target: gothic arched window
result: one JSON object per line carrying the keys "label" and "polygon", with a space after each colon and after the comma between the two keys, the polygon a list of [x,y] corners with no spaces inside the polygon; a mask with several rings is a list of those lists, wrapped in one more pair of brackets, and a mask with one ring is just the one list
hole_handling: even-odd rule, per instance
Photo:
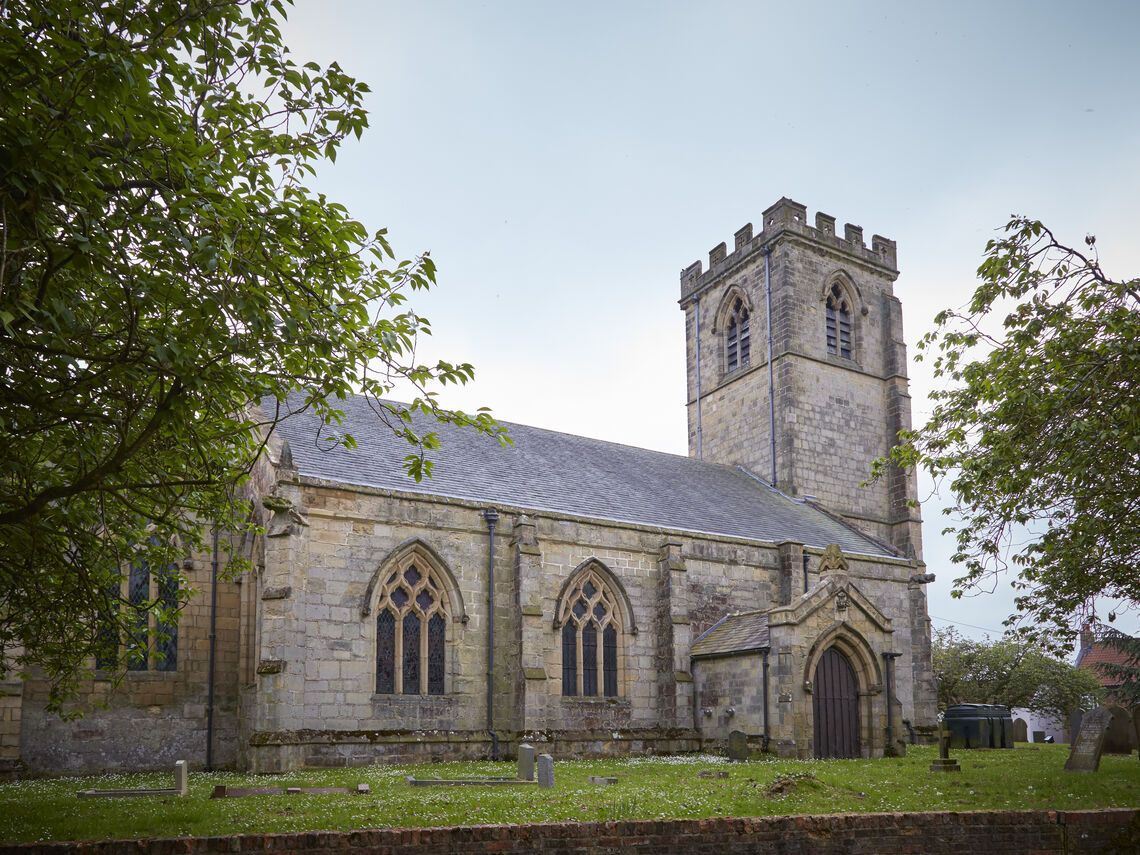
{"label": "gothic arched window", "polygon": [[750,348],[749,315],[747,307],[742,299],[738,297],[734,302],[725,323],[725,372],[729,373],[750,364]]}
{"label": "gothic arched window", "polygon": [[826,340],[828,353],[847,358],[852,358],[852,314],[850,301],[838,283],[833,283],[827,296],[826,307]]}
{"label": "gothic arched window", "polygon": [[376,694],[426,694],[437,695],[445,693],[446,626],[449,621],[449,604],[445,588],[433,569],[414,553],[401,561],[384,582],[379,594],[376,609]]}
{"label": "gothic arched window", "polygon": [[619,671],[622,619],[617,597],[596,569],[589,569],[581,575],[567,592],[561,604],[559,617],[562,647],[562,692],[564,696],[600,697],[618,697],[621,683]]}

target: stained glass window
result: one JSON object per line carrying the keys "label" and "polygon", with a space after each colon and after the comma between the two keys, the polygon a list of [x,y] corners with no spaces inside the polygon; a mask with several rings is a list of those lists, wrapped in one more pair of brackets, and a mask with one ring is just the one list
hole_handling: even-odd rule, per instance
{"label": "stained glass window", "polygon": [[120,603],[120,591],[121,579],[118,578],[107,586],[100,616],[96,639],[96,667],[102,669],[113,669],[118,666],[120,637],[118,624],[116,618]]}
{"label": "stained glass window", "polygon": [[583,696],[597,696],[597,634],[596,625],[591,621],[582,628]]}
{"label": "stained glass window", "polygon": [[445,638],[446,620],[438,613],[432,616],[428,622],[428,694],[439,695],[444,694],[445,688],[444,676],[445,672]]}
{"label": "stained glass window", "polygon": [[[156,643],[156,670],[169,672],[177,670],[178,627],[176,619],[168,622],[162,621],[157,622]],[[178,581],[172,567],[157,574],[157,599],[164,610],[175,611],[178,607]]]}
{"label": "stained glass window", "polygon": [[603,691],[605,697],[616,697],[618,693],[617,664],[617,632],[613,625],[608,625],[603,632],[603,652],[604,684]]}
{"label": "stained glass window", "polygon": [[127,661],[127,668],[132,671],[147,670],[148,664],[148,621],[149,615],[147,608],[150,592],[150,576],[148,566],[145,561],[139,560],[131,566],[128,579],[128,601],[131,608],[131,627],[128,640]]}
{"label": "stained glass window", "polygon": [[403,643],[403,694],[419,694],[421,689],[420,684],[420,665],[421,651],[420,638],[421,620],[414,612],[410,611],[404,615],[402,639]]}
{"label": "stained glass window", "polygon": [[[617,600],[600,569],[591,567],[584,572],[578,582],[568,590],[560,608],[562,659],[562,692],[564,696],[617,697],[620,693],[620,647],[622,620]],[[599,631],[602,637],[599,645]]]}
{"label": "stained glass window", "polygon": [[444,694],[446,690],[447,658],[447,629],[449,614],[447,595],[434,570],[417,556],[407,558],[388,576],[377,602],[377,672],[376,693],[381,694]]}
{"label": "stained glass window", "polygon": [[377,617],[377,693],[388,694],[395,692],[395,620],[390,610],[384,609]]}
{"label": "stained glass window", "polygon": [[578,695],[577,680],[577,657],[578,653],[577,644],[578,637],[577,628],[573,623],[566,623],[562,629],[562,653],[563,667],[562,671],[563,695],[574,696]]}

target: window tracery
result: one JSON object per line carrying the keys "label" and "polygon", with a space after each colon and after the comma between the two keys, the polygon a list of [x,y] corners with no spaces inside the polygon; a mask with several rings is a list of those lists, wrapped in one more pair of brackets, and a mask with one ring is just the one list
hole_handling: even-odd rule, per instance
{"label": "window tracery", "polygon": [[380,590],[376,608],[376,694],[445,694],[446,630],[450,610],[446,590],[439,576],[420,556],[414,554],[405,558],[389,573]]}
{"label": "window tracery", "polygon": [[620,646],[623,627],[621,613],[615,593],[595,569],[585,571],[564,597],[560,609],[562,652],[562,692],[564,696],[599,697],[617,697],[620,693]]}

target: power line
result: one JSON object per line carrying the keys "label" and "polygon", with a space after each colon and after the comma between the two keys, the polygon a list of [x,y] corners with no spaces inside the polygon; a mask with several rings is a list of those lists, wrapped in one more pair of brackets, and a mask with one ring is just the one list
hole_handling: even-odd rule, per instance
{"label": "power line", "polygon": [[997,633],[1001,633],[1005,631],[996,629],[985,627],[975,625],[957,620],[953,620],[930,615],[931,618],[948,624],[964,626],[988,632]]}

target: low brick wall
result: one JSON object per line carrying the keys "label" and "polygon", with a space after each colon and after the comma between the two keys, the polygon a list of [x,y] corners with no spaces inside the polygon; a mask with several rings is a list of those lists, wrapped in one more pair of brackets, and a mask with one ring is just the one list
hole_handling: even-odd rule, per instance
{"label": "low brick wall", "polygon": [[342,832],[318,832],[156,840],[0,845],[0,855],[27,855],[32,852],[92,855],[209,855],[232,852],[307,855],[350,853],[377,855],[447,855],[451,853],[623,853],[721,855],[764,853],[780,855],[1041,855],[1084,853],[1131,855],[1140,851],[1140,810],[1116,809],[1089,811],[1024,811],[939,813],[854,814],[758,818],[482,826]]}

